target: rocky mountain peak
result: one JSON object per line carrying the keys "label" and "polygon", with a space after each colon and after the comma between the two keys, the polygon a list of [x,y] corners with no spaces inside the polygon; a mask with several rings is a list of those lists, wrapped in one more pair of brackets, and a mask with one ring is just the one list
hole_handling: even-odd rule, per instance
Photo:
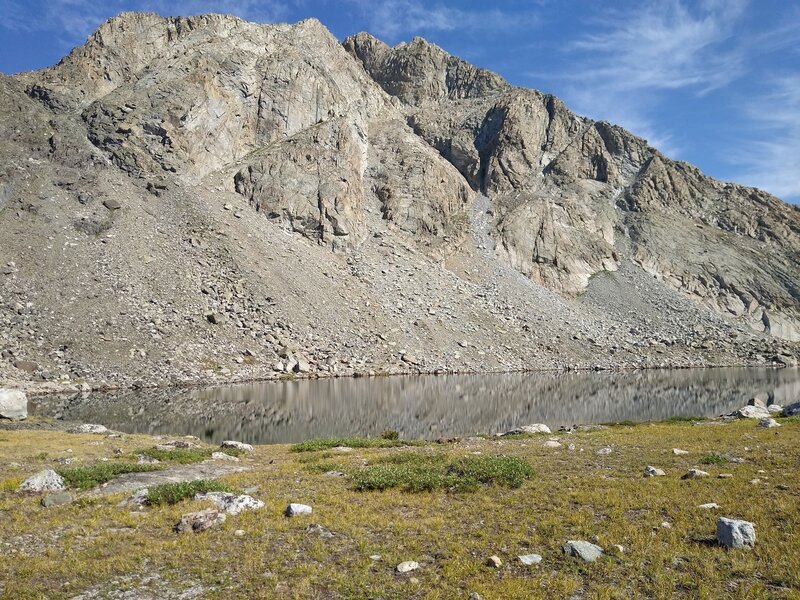
{"label": "rocky mountain peak", "polygon": [[[214,364],[254,375],[268,363],[320,373],[438,368],[497,369],[591,365],[601,357],[605,366],[677,365],[757,362],[796,353],[800,332],[800,212],[762,191],[711,179],[689,164],[673,161],[621,127],[576,115],[556,96],[514,86],[420,38],[392,47],[364,32],[340,42],[314,18],[295,24],[264,25],[221,15],[167,18],[147,13],[125,13],[109,21],[55,67],[0,79],[0,240],[0,345],[5,349],[0,372],[13,374],[34,362],[81,376],[153,369],[157,377],[196,380]],[[253,369],[224,357],[252,346]]]}

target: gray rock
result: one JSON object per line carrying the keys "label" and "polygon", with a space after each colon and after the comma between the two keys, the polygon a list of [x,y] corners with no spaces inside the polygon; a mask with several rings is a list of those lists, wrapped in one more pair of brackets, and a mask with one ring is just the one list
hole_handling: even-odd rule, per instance
{"label": "gray rock", "polygon": [[236,449],[246,452],[253,452],[253,446],[249,444],[231,440],[222,441],[221,448],[225,448]]}
{"label": "gray rock", "polygon": [[290,503],[285,510],[284,514],[288,517],[291,517],[301,515],[310,515],[313,511],[312,507],[304,504],[296,503]]}
{"label": "gray rock", "polygon": [[678,448],[673,448],[673,450],[672,451],[674,455],[687,455],[689,454],[688,451],[683,450]]}
{"label": "gray rock", "polygon": [[420,565],[414,561],[404,561],[396,566],[396,571],[401,574],[410,572],[419,569]]}
{"label": "gray rock", "polygon": [[198,533],[219,525],[225,522],[226,518],[225,514],[215,509],[208,509],[201,511],[189,513],[182,516],[180,520],[175,526],[175,531],[179,533],[190,532]]}
{"label": "gray rock", "polygon": [[111,431],[104,426],[99,424],[82,424],[68,430],[69,433],[82,434],[106,434]]}
{"label": "gray rock", "polygon": [[66,488],[62,477],[52,469],[45,469],[28,478],[22,482],[18,489],[19,491],[24,492],[59,491]]}
{"label": "gray rock", "polygon": [[756,541],[756,536],[754,524],[748,521],[719,517],[717,521],[716,533],[719,544],[724,547],[731,548],[753,548]]}
{"label": "gray rock", "polygon": [[757,426],[763,428],[773,428],[782,426],[775,419],[771,418],[763,418],[758,421]]}
{"label": "gray rock", "polygon": [[117,210],[121,208],[122,204],[118,200],[114,199],[107,199],[103,201],[103,205],[110,210]]}
{"label": "gray rock", "polygon": [[692,468],[685,474],[680,479],[692,479],[708,477],[709,473],[696,468]]}
{"label": "gray rock", "polygon": [[555,440],[548,440],[543,443],[543,447],[548,448],[557,448],[562,446],[563,445],[559,442]]}
{"label": "gray rock", "polygon": [[248,495],[240,495],[224,492],[209,492],[195,495],[194,499],[198,501],[210,501],[220,510],[232,515],[236,515],[244,511],[251,510],[257,510],[264,507],[264,502],[256,499]]}
{"label": "gray rock", "polygon": [[503,433],[500,435],[509,435],[532,434],[550,434],[552,430],[545,424],[538,423],[534,424],[531,424],[518,427]]}
{"label": "gray rock", "polygon": [[647,466],[644,471],[644,476],[646,477],[665,476],[665,472],[661,469],[651,466]]}
{"label": "gray rock", "polygon": [[497,555],[492,555],[486,559],[485,564],[490,567],[494,568],[498,568],[502,567],[502,561]]}
{"label": "gray rock", "polygon": [[59,493],[49,494],[42,498],[41,503],[43,507],[48,508],[64,505],[71,503],[73,499],[72,495],[67,492],[57,492]]}
{"label": "gray rock", "polygon": [[759,408],[767,408],[765,401],[759,398],[752,398],[748,401],[747,406],[751,406]]}
{"label": "gray rock", "polygon": [[604,553],[603,548],[595,544],[585,541],[577,540],[579,541],[568,541],[561,548],[563,553],[573,557],[577,557],[587,562],[592,562],[601,557]]}
{"label": "gray rock", "polygon": [[606,447],[599,449],[594,453],[597,455],[607,455],[612,453],[613,449],[609,447]]}
{"label": "gray rock", "polygon": [[770,404],[767,408],[767,409],[769,413],[774,415],[775,414],[779,415],[783,413],[784,408],[780,405],[774,404]]}
{"label": "gray rock", "polygon": [[527,554],[518,556],[517,559],[524,565],[528,566],[541,563],[542,559],[542,556],[538,554],[533,553],[531,554]]}
{"label": "gray rock", "polygon": [[738,418],[750,418],[755,419],[770,418],[770,413],[766,407],[752,406],[748,405],[741,408],[734,413],[734,416]]}
{"label": "gray rock", "polygon": [[311,524],[306,527],[306,532],[309,533],[316,534],[320,537],[325,538],[330,538],[334,537],[334,534],[319,524]]}
{"label": "gray rock", "polygon": [[716,503],[706,503],[698,506],[699,509],[710,510],[718,509],[719,505]]}
{"label": "gray rock", "polygon": [[0,418],[16,420],[23,420],[27,418],[27,397],[24,392],[17,390],[2,388],[0,391]]}
{"label": "gray rock", "polygon": [[121,501],[119,504],[120,507],[141,507],[146,505],[149,492],[149,488],[143,488],[135,492],[129,497]]}
{"label": "gray rock", "polygon": [[240,459],[238,457],[230,455],[224,452],[213,452],[211,456],[212,460],[220,460],[234,462],[239,462]]}
{"label": "gray rock", "polygon": [[783,412],[783,416],[788,417],[800,415],[800,402],[795,402],[784,407]]}

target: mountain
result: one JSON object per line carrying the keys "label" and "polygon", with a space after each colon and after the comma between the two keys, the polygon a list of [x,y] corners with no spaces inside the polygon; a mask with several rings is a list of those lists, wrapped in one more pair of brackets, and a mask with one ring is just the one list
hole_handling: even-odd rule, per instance
{"label": "mountain", "polygon": [[468,64],[420,38],[392,48],[364,32],[339,43],[317,20],[271,26],[219,15],[167,19],[154,14],[124,13],[110,20],[53,68],[0,78],[0,380],[46,382],[39,387],[120,386],[233,381],[265,377],[453,370],[500,371],[551,368],[618,368],[728,364],[795,364],[800,353],[800,211],[763,191],[713,180],[689,164],[672,160],[618,126],[579,117],[553,96],[509,85],[501,76]]}

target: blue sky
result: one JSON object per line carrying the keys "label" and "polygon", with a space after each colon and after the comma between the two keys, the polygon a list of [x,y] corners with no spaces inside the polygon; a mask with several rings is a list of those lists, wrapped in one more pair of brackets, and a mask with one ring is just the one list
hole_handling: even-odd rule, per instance
{"label": "blue sky", "polygon": [[674,158],[694,163],[711,176],[761,187],[786,200],[800,202],[800,0],[526,0],[485,1],[357,0],[49,0],[0,0],[0,71],[9,73],[49,66],[85,39],[102,21],[123,10],[148,10],[164,14],[233,13],[250,20],[291,22],[312,16],[321,20],[338,38],[367,30],[391,45],[419,34],[452,53],[503,75],[512,83],[554,93],[580,114],[621,124]]}

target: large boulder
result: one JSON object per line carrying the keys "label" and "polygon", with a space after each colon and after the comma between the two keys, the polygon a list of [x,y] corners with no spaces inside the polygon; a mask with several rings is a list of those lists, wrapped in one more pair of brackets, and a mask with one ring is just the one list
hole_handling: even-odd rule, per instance
{"label": "large boulder", "polygon": [[22,492],[30,492],[59,491],[65,489],[65,484],[63,478],[52,469],[45,469],[28,478],[23,481],[18,490]]}
{"label": "large boulder", "polygon": [[719,517],[717,521],[717,530],[716,528],[717,539],[720,545],[729,548],[753,548],[755,544],[756,538],[754,524],[748,521]]}
{"label": "large boulder", "polygon": [[27,418],[27,397],[25,393],[19,390],[5,389],[0,389],[0,418],[16,420],[22,420]]}

